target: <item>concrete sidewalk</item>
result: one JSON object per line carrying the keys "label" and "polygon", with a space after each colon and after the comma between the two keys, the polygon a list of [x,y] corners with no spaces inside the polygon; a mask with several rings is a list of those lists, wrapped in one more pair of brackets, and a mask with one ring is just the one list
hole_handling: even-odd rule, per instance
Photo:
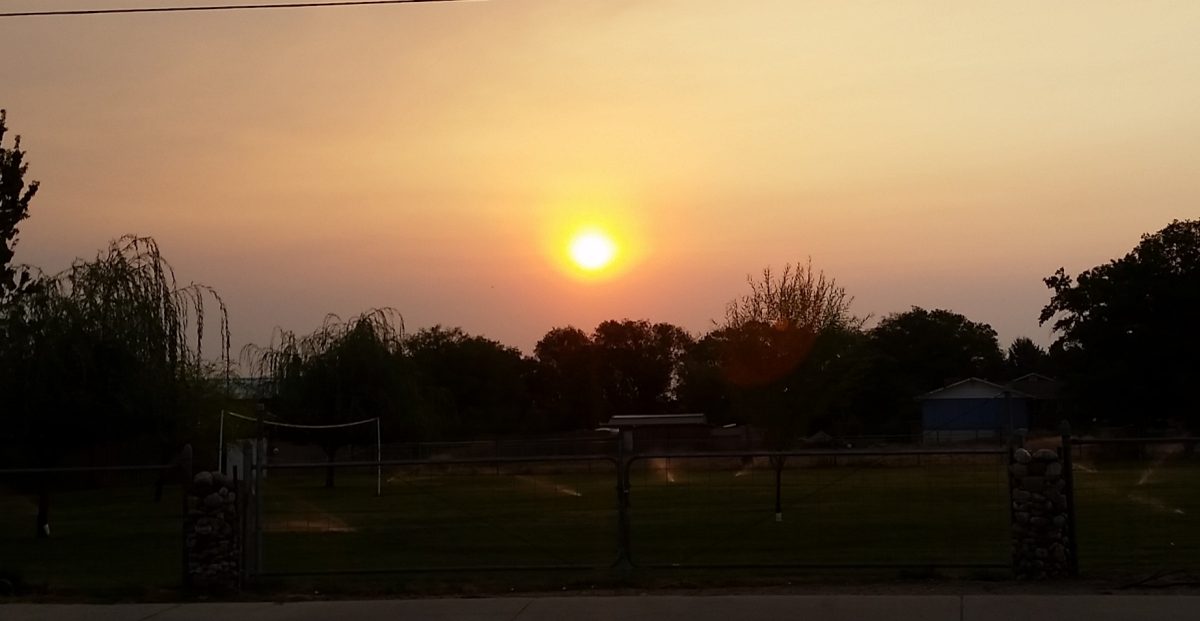
{"label": "concrete sidewalk", "polygon": [[825,621],[1042,621],[1076,620],[1101,621],[1153,619],[1157,621],[1200,620],[1200,596],[1144,595],[1119,596],[1091,595],[933,595],[929,596],[783,595],[647,596],[512,597],[508,598],[300,602],[287,604],[259,603],[75,605],[0,604],[0,618],[4,621],[193,621],[214,619],[220,621],[376,621],[419,620],[442,621],[578,621],[604,620],[639,621],[778,621],[788,619],[811,619]]}

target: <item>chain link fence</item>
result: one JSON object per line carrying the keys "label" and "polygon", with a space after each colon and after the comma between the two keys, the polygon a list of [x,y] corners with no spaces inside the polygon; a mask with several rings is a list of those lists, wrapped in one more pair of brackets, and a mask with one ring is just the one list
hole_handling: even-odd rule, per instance
{"label": "chain link fence", "polygon": [[[787,453],[663,453],[390,459],[332,463],[322,461],[243,466],[244,485],[257,488],[246,504],[248,565],[259,576],[509,569],[706,568],[774,567],[817,568],[1010,568],[1012,521],[1005,448],[872,449],[842,448]],[[0,587],[23,592],[129,592],[179,588],[182,574],[182,497],[176,468],[161,466],[0,470]],[[1067,446],[1073,465],[1078,558],[1082,577],[1136,583],[1189,581],[1200,572],[1200,439],[1073,440]],[[48,501],[50,537],[35,536],[41,498]],[[1061,439],[1031,440],[1031,448],[1058,448]]]}

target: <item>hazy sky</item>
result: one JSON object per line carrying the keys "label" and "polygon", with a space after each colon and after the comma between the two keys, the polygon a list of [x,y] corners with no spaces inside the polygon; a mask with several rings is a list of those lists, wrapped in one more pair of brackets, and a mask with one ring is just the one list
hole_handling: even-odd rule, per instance
{"label": "hazy sky", "polygon": [[[267,341],[274,326],[310,331],[328,311],[350,316],[372,306],[394,306],[412,329],[442,322],[528,350],[549,328],[570,323],[588,330],[606,318],[648,318],[703,332],[731,298],[745,292],[745,274],[809,257],[856,296],[856,312],[882,315],[916,306],[948,308],[996,327],[1004,344],[1019,335],[1050,341],[1035,319],[1048,294],[1040,279],[1062,265],[1073,273],[1126,253],[1143,233],[1200,213],[1200,2],[804,2],[796,0],[496,0],[385,7],[0,20],[0,102],[28,152],[32,176],[43,184],[22,231],[17,258],[55,272],[126,232],[155,236],[181,280],[212,284],[229,303],[235,344]],[[581,280],[561,269],[566,230],[585,221],[610,227],[622,246],[621,269],[605,280]],[[3,9],[136,4],[138,0],[4,0]]]}

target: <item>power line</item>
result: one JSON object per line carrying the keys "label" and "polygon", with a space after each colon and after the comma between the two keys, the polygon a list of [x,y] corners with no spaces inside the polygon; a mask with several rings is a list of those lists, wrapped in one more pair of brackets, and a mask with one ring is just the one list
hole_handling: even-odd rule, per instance
{"label": "power line", "polygon": [[40,11],[10,12],[0,13],[0,18],[23,17],[66,16],[153,13],[219,11],[229,11],[267,9],[314,8],[327,7],[344,7],[420,3],[470,1],[474,0],[322,0],[304,2],[291,2],[272,4],[265,3],[226,5],[199,5],[80,9]]}

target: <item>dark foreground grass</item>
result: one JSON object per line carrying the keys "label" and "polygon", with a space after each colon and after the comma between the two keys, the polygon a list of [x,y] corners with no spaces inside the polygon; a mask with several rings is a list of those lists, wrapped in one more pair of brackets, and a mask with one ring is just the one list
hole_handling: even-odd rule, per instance
{"label": "dark foreground grass", "polygon": [[[467,592],[560,588],[584,589],[645,580],[670,583],[669,575],[690,576],[703,585],[749,576],[870,576],[886,578],[1002,575],[1009,558],[1009,508],[1004,465],[995,458],[928,463],[844,461],[833,467],[790,466],[783,475],[783,521],[775,521],[773,473],[763,464],[748,469],[735,460],[643,462],[634,467],[630,490],[632,571],[611,567],[617,558],[617,492],[613,467],[601,461],[584,467],[529,466],[494,469],[388,469],[382,495],[376,497],[374,470],[339,470],[335,489],[323,488],[324,469],[270,472],[264,488],[263,570],[272,575],[262,585],[320,590],[355,584],[385,592]],[[179,587],[181,558],[178,488],[170,488],[162,502],[154,503],[152,485],[140,481],[54,494],[52,539],[38,541],[32,537],[34,505],[28,496],[8,490],[0,491],[0,577],[9,574],[33,592],[129,594]],[[1200,569],[1200,465],[1188,459],[1165,463],[1086,463],[1077,471],[1080,559],[1086,577]]]}
{"label": "dark foreground grass", "polygon": [[134,482],[122,481],[95,489],[72,489],[51,495],[51,538],[35,539],[36,497],[0,487],[0,577],[15,585],[11,588],[53,592],[141,593],[150,590],[179,587],[181,572],[181,500],[179,487],[167,487],[163,498],[156,503],[153,481]]}

